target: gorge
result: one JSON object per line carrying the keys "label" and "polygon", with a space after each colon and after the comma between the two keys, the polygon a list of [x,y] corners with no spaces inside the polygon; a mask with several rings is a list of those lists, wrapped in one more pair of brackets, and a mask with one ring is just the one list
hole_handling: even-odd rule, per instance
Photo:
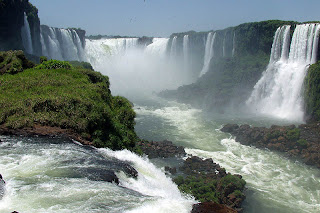
{"label": "gorge", "polygon": [[[308,111],[304,110],[304,80],[310,66],[318,61],[320,23],[299,23],[287,21],[269,21],[248,23],[218,31],[174,33],[169,38],[103,37],[96,39],[85,37],[85,30],[71,28],[65,29],[36,25],[26,11],[21,11],[21,25],[15,46],[7,47],[0,43],[1,50],[22,49],[29,54],[67,61],[82,61],[89,62],[95,70],[109,77],[111,94],[125,96],[132,102],[137,113],[135,131],[140,138],[160,141],[168,139],[176,145],[184,146],[187,154],[204,158],[209,158],[223,167],[229,172],[242,175],[247,184],[246,199],[242,206],[244,212],[317,212],[320,207],[320,169],[305,164],[298,160],[290,158],[281,153],[240,144],[229,134],[220,131],[222,125],[230,122],[260,126],[299,124],[304,123],[309,115],[314,117],[314,110]],[[178,167],[183,160],[179,158],[161,158],[149,159],[127,150],[116,151],[106,148],[93,148],[59,138],[0,136],[0,171],[7,183],[6,193],[0,203],[0,212],[18,211],[25,212],[173,212],[190,212],[195,199],[179,191],[171,176],[165,175],[164,166]],[[87,167],[96,171],[115,169],[120,187],[112,183],[95,181],[88,178],[90,171]],[[127,175],[120,161],[130,164],[139,174],[136,179]],[[312,88],[314,83],[310,82]]]}

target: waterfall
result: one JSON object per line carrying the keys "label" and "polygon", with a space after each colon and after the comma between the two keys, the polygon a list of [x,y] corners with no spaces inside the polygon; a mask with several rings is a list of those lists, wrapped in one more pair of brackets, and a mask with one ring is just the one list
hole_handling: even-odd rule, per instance
{"label": "waterfall", "polygon": [[211,59],[214,55],[214,49],[213,47],[215,42],[216,34],[216,33],[209,32],[207,38],[205,47],[205,51],[204,62],[203,67],[200,73],[200,77],[208,71]]}
{"label": "waterfall", "polygon": [[145,48],[146,55],[147,54],[149,54],[156,55],[163,58],[164,57],[165,57],[167,46],[169,39],[167,38],[153,38],[153,39],[152,43]]}
{"label": "waterfall", "polygon": [[316,63],[317,55],[320,25],[318,24],[303,24],[301,25],[297,25],[290,44],[290,26],[285,26],[278,28],[275,34],[271,52],[270,61],[268,66],[261,78],[254,87],[254,89],[250,97],[246,103],[255,111],[260,114],[261,114],[294,121],[303,122],[304,116],[302,89],[303,83],[309,64]]}
{"label": "waterfall", "polygon": [[170,52],[170,56],[171,58],[175,58],[177,55],[177,36],[174,36],[172,40]]}
{"label": "waterfall", "polygon": [[41,32],[41,28],[40,30],[40,41],[42,49],[42,53],[44,56],[48,56],[48,51],[46,46],[44,40],[43,36]]}
{"label": "waterfall", "polygon": [[47,56],[48,58],[53,59],[71,61],[75,60],[78,61],[85,61],[86,59],[83,47],[79,36],[75,29],[63,29],[41,26],[41,32],[40,39],[42,47],[43,55]]}
{"label": "waterfall", "polygon": [[233,43],[232,47],[233,45],[232,52],[232,57],[233,57],[235,53],[236,41],[236,34],[234,31],[233,36]]}
{"label": "waterfall", "polygon": [[184,62],[184,69],[187,70],[188,70],[189,64],[189,35],[184,35],[183,40],[183,46]]}
{"label": "waterfall", "polygon": [[[133,98],[149,95],[154,92],[158,92],[165,89],[176,89],[177,87],[190,82],[186,74],[180,65],[179,60],[170,60],[176,53],[176,37],[172,45],[169,44],[169,38],[153,38],[153,43],[142,47],[137,38],[101,38],[103,39],[96,40],[86,39],[85,56],[86,54],[87,61],[91,63],[94,69],[109,77],[111,84],[111,91],[115,94]],[[172,48],[173,54],[167,54]]]}
{"label": "waterfall", "polygon": [[22,28],[21,27],[21,32],[22,42],[26,52],[30,54],[33,54],[33,51],[32,40],[30,28],[26,13],[24,13],[24,24]]}

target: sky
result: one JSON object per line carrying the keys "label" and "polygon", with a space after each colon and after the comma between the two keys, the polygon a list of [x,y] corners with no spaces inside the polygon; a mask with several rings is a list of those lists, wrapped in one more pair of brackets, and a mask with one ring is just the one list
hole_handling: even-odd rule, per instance
{"label": "sky", "polygon": [[260,21],[274,19],[300,21],[298,22],[311,21],[320,21],[320,0],[53,0],[28,0],[38,8],[41,23],[52,27],[66,28],[71,27],[81,28],[85,30],[87,35],[99,35],[144,36],[163,37],[167,37],[176,32],[217,30],[238,25],[242,23]]}

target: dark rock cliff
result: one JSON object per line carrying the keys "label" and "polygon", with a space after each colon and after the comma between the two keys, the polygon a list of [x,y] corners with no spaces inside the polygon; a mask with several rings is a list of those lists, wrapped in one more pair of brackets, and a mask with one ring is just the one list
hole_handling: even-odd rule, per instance
{"label": "dark rock cliff", "polygon": [[32,37],[32,42],[35,55],[41,55],[40,30],[40,21],[38,15],[38,9],[26,0],[1,0],[0,3],[0,50],[24,50],[23,43],[22,45],[21,29],[24,24],[24,13],[26,13],[29,24]]}

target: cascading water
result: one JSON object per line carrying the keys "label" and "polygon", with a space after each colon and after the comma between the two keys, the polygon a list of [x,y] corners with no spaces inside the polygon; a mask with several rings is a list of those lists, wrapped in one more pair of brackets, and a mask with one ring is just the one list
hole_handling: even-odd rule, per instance
{"label": "cascading water", "polygon": [[188,77],[178,65],[176,60],[169,60],[170,56],[166,56],[166,52],[169,38],[154,38],[153,43],[145,47],[138,43],[138,38],[103,38],[105,39],[94,40],[86,39],[86,47],[85,49],[87,61],[91,63],[95,70],[102,72],[105,75],[109,76],[111,83],[111,91],[115,94],[121,95],[132,98],[139,96],[146,96],[164,89],[174,89],[186,82]]}
{"label": "cascading water", "polygon": [[[0,202],[0,212],[11,212],[15,211],[29,213],[80,212],[108,212],[112,213],[123,212],[182,212],[187,213],[191,210],[194,199],[186,197],[180,193],[176,185],[160,169],[155,167],[148,159],[140,157],[126,150],[122,151],[113,151],[106,149],[97,149],[76,144],[61,138],[40,138],[6,137],[1,136],[0,151],[0,170],[6,182],[4,195]],[[104,175],[103,171],[118,171],[120,185],[99,180]],[[123,161],[129,162],[139,173],[137,179],[127,176],[122,168]]]}
{"label": "cascading water", "polygon": [[233,38],[233,43],[232,54],[232,58],[234,56],[236,47],[236,34],[234,31]]}
{"label": "cascading water", "polygon": [[27,16],[25,12],[24,14],[24,24],[22,28],[21,27],[21,32],[22,42],[25,49],[27,53],[32,54],[33,54],[33,49],[31,33],[29,23],[27,19]]}
{"label": "cascading water", "polygon": [[83,47],[81,41],[77,32],[73,29],[64,29],[54,28],[43,26],[41,26],[41,32],[40,39],[42,47],[43,54],[51,59],[54,59],[70,61],[76,60],[77,61],[84,61],[86,60]]}
{"label": "cascading water", "polygon": [[223,58],[231,57],[235,56],[234,55],[236,44],[235,33],[232,29],[224,31],[209,32],[207,38],[205,48],[204,60],[202,69],[199,75],[200,78],[203,74],[204,74],[209,71],[211,59],[215,58],[215,60]]}
{"label": "cascading water", "polygon": [[254,87],[254,89],[250,97],[247,101],[247,105],[257,113],[279,118],[284,119],[291,120],[299,122],[303,122],[304,116],[302,89],[304,79],[309,65],[316,62],[317,56],[319,33],[320,28],[318,24],[304,24],[302,25],[297,25],[292,38],[291,45],[290,44],[290,26],[284,26],[277,29],[272,47],[269,65],[261,78]]}
{"label": "cascading water", "polygon": [[189,35],[184,35],[183,40],[183,47],[184,63],[184,70],[187,71],[189,67]]}
{"label": "cascading water", "polygon": [[153,39],[152,43],[145,48],[145,49],[146,54],[155,55],[164,58],[166,55],[166,51],[169,39],[167,38],[153,38]]}
{"label": "cascading water", "polygon": [[204,62],[203,67],[200,73],[200,77],[208,71],[211,59],[212,58],[214,57],[214,49],[213,47],[215,42],[216,34],[216,33],[209,32],[207,38],[205,47],[205,51]]}
{"label": "cascading water", "polygon": [[170,51],[170,56],[173,60],[177,55],[177,36],[174,36],[172,40]]}

